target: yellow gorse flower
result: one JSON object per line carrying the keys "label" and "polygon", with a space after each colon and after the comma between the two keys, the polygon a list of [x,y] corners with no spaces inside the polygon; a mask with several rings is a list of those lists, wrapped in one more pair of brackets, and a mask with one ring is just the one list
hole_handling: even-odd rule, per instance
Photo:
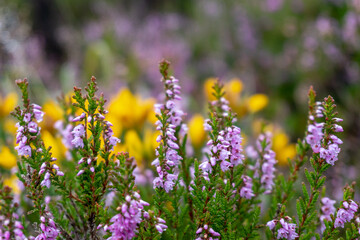
{"label": "yellow gorse flower", "polygon": [[206,98],[209,101],[213,101],[217,99],[213,96],[212,92],[213,94],[213,88],[212,88],[215,84],[217,80],[217,78],[210,78],[206,79],[206,80],[204,84],[204,91]]}
{"label": "yellow gorse flower", "polygon": [[128,130],[125,135],[124,140],[125,152],[126,150],[129,154],[129,155],[134,157],[137,163],[137,164],[140,168],[143,167],[143,153],[144,149],[143,144],[138,134],[135,130]]}
{"label": "yellow gorse flower", "polygon": [[145,121],[148,117],[148,115],[153,113],[153,106],[155,101],[151,98],[143,100],[138,96],[134,96],[129,89],[125,88],[120,90],[116,96],[110,101],[108,109],[109,113],[108,115],[114,125],[120,124],[122,128],[128,129],[135,128],[140,129],[143,125]]}
{"label": "yellow gorse flower", "polygon": [[279,130],[275,132],[274,133],[272,141],[273,145],[273,149],[276,154],[276,158],[278,161],[279,165],[287,165],[288,163],[287,158],[293,159],[295,157],[296,153],[296,149],[295,144],[290,143],[288,136],[281,130]]}
{"label": "yellow gorse flower", "polygon": [[16,126],[16,122],[14,118],[13,120],[13,118],[9,116],[10,117],[5,118],[4,127],[4,131],[5,131],[13,135],[16,135],[17,128]]}
{"label": "yellow gorse flower", "polygon": [[15,167],[17,162],[15,161],[17,160],[16,156],[12,153],[8,147],[4,146],[0,148],[0,166],[7,169],[11,169],[11,168]]}
{"label": "yellow gorse flower", "polygon": [[42,138],[46,147],[52,146],[51,150],[52,156],[59,160],[60,160],[65,157],[66,148],[65,147],[62,143],[61,139],[62,138],[53,136],[50,132],[45,130],[45,131],[42,132]]}
{"label": "yellow gorse flower", "polygon": [[254,113],[259,111],[266,107],[268,104],[269,100],[267,96],[263,94],[255,94],[251,96],[247,99],[247,110],[248,108],[249,112]]}
{"label": "yellow gorse flower", "polygon": [[6,97],[2,97],[0,94],[0,118],[1,118],[5,117],[9,115],[11,111],[13,111],[17,103],[17,97],[16,93],[9,93]]}
{"label": "yellow gorse flower", "polygon": [[144,153],[144,158],[152,161],[155,157],[155,150],[158,146],[159,144],[156,140],[159,133],[158,131],[153,131],[153,130],[149,128],[145,128],[143,139]]}
{"label": "yellow gorse flower", "polygon": [[133,129],[129,129],[125,134],[122,143],[115,147],[115,152],[127,151],[129,155],[134,157],[136,161],[139,168],[144,168],[146,163],[145,160],[153,160],[155,154],[154,149],[159,145],[156,141],[157,133],[149,129],[145,129],[144,132],[143,138],[140,137],[138,133]]}
{"label": "yellow gorse flower", "polygon": [[42,128],[47,130],[52,131],[54,127],[55,122],[62,119],[63,117],[63,111],[61,107],[55,102],[51,100],[49,101],[47,101],[43,106],[44,115],[44,119],[41,125]]}
{"label": "yellow gorse flower", "polygon": [[206,139],[206,134],[203,126],[204,124],[204,118],[199,114],[195,114],[189,122],[188,126],[189,128],[188,133],[192,144],[195,149],[196,147],[196,149],[201,147]]}
{"label": "yellow gorse flower", "polygon": [[225,92],[225,97],[229,102],[231,104],[236,104],[240,99],[240,95],[243,89],[243,84],[241,80],[237,78],[234,78],[229,81],[229,82],[225,84],[224,88]]}

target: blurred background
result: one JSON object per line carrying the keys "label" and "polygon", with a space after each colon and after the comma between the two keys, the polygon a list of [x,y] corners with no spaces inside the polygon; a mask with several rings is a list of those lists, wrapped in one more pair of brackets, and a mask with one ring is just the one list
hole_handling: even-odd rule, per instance
{"label": "blurred background", "polygon": [[[336,174],[328,174],[340,187],[338,179],[346,176],[353,180],[356,176],[353,165],[360,156],[360,47],[360,0],[258,0],[246,1],[224,0],[173,0],[102,1],[92,0],[3,0],[0,4],[0,119],[1,143],[5,146],[11,142],[6,131],[11,132],[11,121],[6,117],[19,99],[16,95],[15,79],[27,77],[30,81],[31,94],[34,101],[46,105],[48,120],[44,129],[49,131],[49,138],[54,135],[53,123],[61,116],[61,109],[57,109],[55,96],[69,93],[74,85],[83,87],[92,75],[96,76],[101,90],[106,93],[114,112],[113,120],[119,122],[118,134],[132,142],[135,155],[140,143],[148,147],[146,155],[150,160],[152,145],[144,140],[146,136],[152,136],[152,132],[144,127],[145,122],[152,123],[154,118],[150,116],[152,105],[162,90],[158,68],[159,61],[164,58],[171,62],[173,74],[180,80],[184,95],[184,108],[193,127],[193,136],[202,136],[195,128],[201,128],[202,118],[196,113],[206,114],[206,100],[209,100],[209,85],[216,77],[225,83],[230,103],[243,121],[243,131],[249,135],[257,131],[259,121],[271,122],[270,128],[279,132],[278,154],[285,153],[289,158],[294,151],[286,147],[304,135],[307,118],[307,91],[312,84],[320,100],[329,94],[335,98],[340,114],[344,119],[343,148]],[[134,105],[140,109],[136,116],[129,114]],[[194,149],[203,142],[193,140]],[[0,155],[6,154],[3,148]]]}

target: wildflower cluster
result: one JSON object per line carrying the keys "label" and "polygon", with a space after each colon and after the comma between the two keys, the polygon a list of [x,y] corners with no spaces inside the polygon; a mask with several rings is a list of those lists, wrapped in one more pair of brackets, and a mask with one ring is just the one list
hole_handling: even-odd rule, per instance
{"label": "wildflower cluster", "polygon": [[20,221],[18,212],[19,205],[14,199],[11,193],[11,189],[8,187],[3,185],[3,182],[0,181],[0,239],[7,240],[13,239],[18,240],[25,240],[27,239],[24,233],[24,229],[23,222]]}
{"label": "wildflower cluster", "polygon": [[344,228],[344,224],[347,222],[349,222],[354,219],[354,215],[358,210],[358,204],[357,204],[352,200],[348,201],[344,201],[342,204],[343,208],[340,208],[337,212],[336,218],[335,220],[334,227],[337,228],[339,227]]}
{"label": "wildflower cluster", "polygon": [[138,193],[134,194],[135,198],[133,200],[129,194],[125,198],[126,202],[119,207],[120,213],[114,216],[110,219],[111,225],[107,228],[112,234],[112,238],[117,239],[132,239],[135,235],[135,230],[137,229],[137,225],[142,221],[142,211],[144,208],[144,206],[148,206],[149,204],[141,200],[139,200],[140,196]]}
{"label": "wildflower cluster", "polygon": [[163,188],[167,192],[172,190],[178,178],[177,170],[179,162],[183,159],[179,153],[179,131],[183,131],[186,126],[182,122],[182,118],[185,114],[177,108],[175,100],[181,100],[180,93],[180,87],[176,78],[167,76],[167,63],[163,61],[163,66],[161,66],[163,75],[162,81],[164,82],[165,90],[165,100],[164,104],[155,104],[155,110],[158,119],[156,123],[157,128],[160,132],[160,134],[157,138],[157,142],[161,142],[159,147],[156,150],[156,154],[157,158],[151,164],[155,166],[159,176],[153,180],[154,188]]}
{"label": "wildflower cluster", "polygon": [[48,195],[46,198],[45,196],[45,205],[46,203],[45,211],[44,215],[40,217],[40,227],[41,233],[34,239],[37,240],[56,240],[58,235],[60,234],[60,230],[57,227],[53,219],[54,218],[52,214],[49,210],[49,203],[51,199]]}
{"label": "wildflower cluster", "polygon": [[249,154],[253,158],[257,159],[255,167],[257,171],[254,176],[260,178],[260,182],[265,190],[264,194],[270,194],[272,190],[274,184],[275,172],[276,170],[274,165],[278,162],[275,158],[275,152],[271,148],[271,134],[272,133],[268,132],[264,134],[260,134],[256,142],[256,150],[250,146],[247,150]]}
{"label": "wildflower cluster", "polygon": [[[324,117],[328,119],[332,119],[332,121],[326,121],[327,127],[324,122],[318,123],[314,121],[314,115],[310,115],[309,119],[311,123],[308,127],[308,134],[306,138],[307,142],[311,147],[314,153],[320,153],[320,158],[324,160],[329,164],[333,165],[338,159],[338,154],[340,153],[340,149],[338,145],[343,143],[334,133],[343,131],[343,128],[336,123],[344,121],[340,118],[334,117],[331,111],[333,107],[332,104],[333,100],[329,98],[323,103],[317,101],[315,107],[315,116],[319,118]],[[324,133],[324,131],[326,128],[328,131]]]}
{"label": "wildflower cluster", "polygon": [[[316,102],[314,90],[309,90],[309,112],[308,125],[304,139],[298,140],[295,159],[288,159],[290,172],[287,177],[284,169],[276,170],[277,159],[273,148],[274,144],[272,134],[262,128],[257,138],[246,137],[249,143],[244,153],[243,130],[247,133],[229,105],[223,85],[217,81],[213,87],[213,98],[209,104],[208,119],[204,120],[202,140],[205,144],[205,132],[209,136],[205,147],[198,143],[196,151],[189,150],[185,113],[179,109],[181,102],[179,80],[169,75],[169,63],[163,60],[159,66],[165,91],[163,102],[155,105],[157,136],[156,140],[159,144],[155,151],[156,158],[152,163],[152,169],[146,169],[146,164],[137,166],[138,161],[125,152],[118,152],[120,140],[131,130],[126,129],[121,134],[106,108],[106,101],[103,94],[98,94],[96,79],[92,78],[85,90],[75,87],[71,100],[63,103],[64,119],[53,122],[63,141],[66,161],[59,161],[52,153],[52,148],[44,143],[39,124],[44,116],[42,108],[35,104],[30,104],[27,79],[17,81],[23,96],[23,105],[15,109],[13,115],[17,120],[16,149],[19,157],[17,175],[22,182],[24,194],[19,195],[21,206],[12,197],[10,188],[0,185],[0,239],[32,239],[38,240],[73,239],[108,240],[123,239],[208,239],[257,239],[265,237],[269,239],[333,239],[346,232],[347,239],[360,238],[358,218],[358,204],[355,200],[354,185],[346,187],[340,208],[325,189],[326,172],[339,158],[341,140],[335,134],[341,131],[333,99],[329,96],[321,103]],[[298,184],[302,167],[308,160],[312,170],[303,169],[308,183]],[[157,177],[149,184],[145,175],[157,171]],[[142,179],[143,185],[137,187],[135,178]]]}
{"label": "wildflower cluster", "polygon": [[[39,133],[41,129],[38,125],[37,123],[41,122],[43,118],[44,113],[41,111],[41,107],[35,104],[31,104],[33,105],[27,107],[29,108],[20,115],[24,117],[21,121],[16,124],[17,129],[16,142],[19,145],[14,148],[18,151],[18,156],[27,156],[31,157],[32,153],[32,150],[30,146],[30,142],[28,138],[32,137],[36,137]],[[33,118],[35,118],[37,122],[32,121]]]}
{"label": "wildflower cluster", "polygon": [[240,191],[240,196],[247,199],[250,199],[256,195],[253,193],[252,186],[253,188],[252,178],[251,178],[248,176],[243,176],[242,179],[244,184]]}
{"label": "wildflower cluster", "polygon": [[212,172],[212,168],[220,161],[220,169],[224,172],[231,168],[243,163],[244,158],[242,147],[241,129],[238,127],[233,125],[233,122],[236,122],[236,118],[232,114],[228,105],[228,101],[223,97],[222,86],[218,85],[214,85],[214,96],[218,99],[211,102],[210,107],[213,110],[214,116],[210,119],[205,120],[204,129],[210,133],[211,139],[207,143],[210,155],[209,159],[200,164],[200,167],[203,171],[206,178],[208,174]]}
{"label": "wildflower cluster", "polygon": [[284,218],[282,218],[278,221],[279,220],[273,220],[268,222],[267,225],[268,226],[270,230],[274,230],[278,222],[279,224],[280,222],[277,232],[277,239],[282,239],[293,240],[299,237],[295,230],[296,230],[296,224],[287,222],[292,219],[288,217],[286,217],[286,221]]}
{"label": "wildflower cluster", "polygon": [[321,208],[322,215],[320,217],[321,225],[321,229],[322,233],[324,231],[326,227],[324,221],[324,220],[331,221],[331,215],[333,215],[334,214],[336,210],[334,206],[334,204],[337,202],[334,200],[332,200],[327,197],[323,198],[321,200],[322,205]]}

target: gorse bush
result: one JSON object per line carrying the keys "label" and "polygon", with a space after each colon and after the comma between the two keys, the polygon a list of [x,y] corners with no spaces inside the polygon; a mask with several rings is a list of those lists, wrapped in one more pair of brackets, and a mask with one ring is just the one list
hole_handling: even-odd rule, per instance
{"label": "gorse bush", "polygon": [[[185,112],[181,110],[181,90],[178,79],[169,75],[169,63],[163,60],[160,64],[164,94],[162,102],[155,104],[157,137],[158,146],[155,150],[156,159],[151,163],[156,173],[151,190],[135,185],[135,175],[136,161],[126,152],[117,153],[113,150],[120,141],[112,130],[113,124],[107,120],[106,99],[98,92],[96,80],[92,78],[85,90],[75,87],[72,101],[62,100],[64,111],[63,121],[55,123],[64,144],[67,148],[66,161],[59,163],[53,155],[51,146],[44,145],[39,125],[45,115],[40,106],[30,103],[27,79],[16,82],[22,93],[23,104],[11,114],[17,119],[16,149],[19,157],[17,177],[23,182],[25,196],[15,198],[10,188],[1,183],[0,198],[0,239],[193,239],[333,239],[337,238],[354,239],[360,237],[358,210],[358,205],[354,200],[354,184],[345,186],[343,200],[339,204],[326,196],[325,175],[326,169],[335,167],[342,142],[336,134],[344,129],[338,124],[343,120],[337,117],[336,106],[331,96],[317,103],[315,91],[310,87],[308,125],[303,140],[297,140],[295,159],[289,159],[289,173],[283,174],[276,169],[277,159],[272,147],[271,132],[262,131],[253,146],[243,147],[242,131],[237,125],[236,115],[231,109],[222,84],[216,81],[212,88],[213,99],[209,104],[209,113],[203,127],[207,134],[207,142],[200,156],[189,150],[188,129],[184,120]],[[304,171],[307,183],[296,182]],[[310,169],[304,168],[305,164],[310,164]],[[151,191],[152,197],[145,196]]]}

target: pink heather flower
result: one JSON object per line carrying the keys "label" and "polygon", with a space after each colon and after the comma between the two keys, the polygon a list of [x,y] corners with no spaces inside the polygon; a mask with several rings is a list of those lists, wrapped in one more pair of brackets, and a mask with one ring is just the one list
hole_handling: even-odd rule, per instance
{"label": "pink heather flower", "polygon": [[81,115],[72,119],[72,122],[77,122],[83,120],[85,118],[86,114],[83,112]]}
{"label": "pink heather flower", "polygon": [[42,233],[38,235],[35,239],[36,240],[56,240],[60,232],[57,228],[54,221],[53,222],[52,216],[53,215],[49,214],[49,219],[47,219],[43,216],[40,217],[41,221],[40,228],[42,232]]}
{"label": "pink heather flower", "polygon": [[323,125],[321,124],[316,123],[313,125],[309,125],[308,128],[308,135],[306,136],[306,140],[309,145],[310,145],[312,149],[315,153],[319,153],[323,136]]}
{"label": "pink heather flower", "polygon": [[[126,201],[121,206],[121,212],[116,215],[110,219],[111,225],[103,229],[106,231],[110,231],[111,235],[110,239],[122,239],[127,240],[131,239],[136,236],[138,226],[142,220],[143,215],[144,211],[144,206],[148,206],[148,203],[139,199],[140,196],[134,192],[133,196],[135,197],[126,196]],[[167,228],[163,223],[155,225],[160,227],[162,231],[164,226]],[[158,230],[159,231],[158,227],[156,227]]]}
{"label": "pink heather flower", "polygon": [[211,132],[212,128],[210,124],[209,123],[210,120],[208,119],[207,120],[206,119],[204,123],[203,127],[204,125],[204,130],[209,132],[210,130]]}
{"label": "pink heather flower", "polygon": [[38,123],[42,122],[44,114],[45,113],[40,110],[34,109],[34,113],[35,119],[36,119]]}
{"label": "pink heather flower", "polygon": [[261,182],[264,186],[266,190],[265,194],[266,193],[271,193],[274,183],[273,179],[275,178],[275,174],[274,173],[276,170],[274,166],[277,162],[275,159],[275,152],[271,150],[268,150],[266,154],[264,156],[264,161],[262,167],[262,173]]}
{"label": "pink heather flower", "polygon": [[[205,234],[206,235],[210,236],[210,238],[206,238],[207,239],[214,239],[211,237],[219,237],[221,236],[220,233],[216,232],[213,228],[209,227],[206,223],[203,227],[198,228],[198,230],[196,232],[197,235],[201,234],[199,235],[201,236],[195,239],[205,239]],[[217,239],[219,238],[214,238]]]}
{"label": "pink heather flower", "polygon": [[57,129],[61,136],[62,140],[62,142],[67,149],[70,150],[74,147],[72,143],[73,138],[72,129],[73,131],[73,126],[70,124],[69,123],[66,127],[62,126],[65,124],[60,120],[54,124],[55,129]]}
{"label": "pink heather flower", "polygon": [[74,147],[78,148],[78,147],[82,148],[84,147],[84,143],[82,138],[80,137],[75,137],[71,142],[74,146]]}
{"label": "pink heather flower", "polygon": [[105,121],[105,124],[106,126],[104,131],[105,133],[104,137],[106,142],[107,140],[108,142],[112,149],[113,149],[114,145],[115,147],[117,143],[120,143],[120,139],[117,139],[119,138],[113,136],[113,133],[114,135],[112,128],[110,127],[114,125],[108,121]]}
{"label": "pink heather flower", "polygon": [[323,204],[321,208],[322,215],[320,216],[321,226],[321,232],[323,232],[324,231],[326,227],[325,226],[324,220],[331,221],[331,214],[334,214],[336,210],[334,206],[334,205],[336,201],[330,199],[326,197],[321,199],[321,203]]}
{"label": "pink heather flower", "polygon": [[338,227],[344,228],[344,224],[347,222],[350,222],[354,217],[354,216],[358,209],[358,205],[352,200],[350,200],[350,203],[345,201],[344,203],[343,201],[343,208],[339,209],[337,213],[334,225],[335,228],[339,228]]}
{"label": "pink heather flower", "polygon": [[14,148],[17,150],[18,150],[18,155],[21,156],[27,156],[31,157],[32,153],[31,150],[32,150],[30,146],[26,145],[22,146],[20,145]]}
{"label": "pink heather flower", "polygon": [[27,123],[31,121],[31,113],[27,113],[24,115],[24,119],[23,120]]}
{"label": "pink heather flower", "polygon": [[38,127],[37,123],[33,122],[30,122],[28,125],[28,131],[31,133],[37,133],[38,131]]}
{"label": "pink heather flower", "polygon": [[85,135],[85,129],[83,124],[80,124],[78,125],[73,129],[72,134],[76,137],[84,137]]}
{"label": "pink heather flower", "polygon": [[343,130],[342,126],[335,124],[333,125],[334,129],[334,132],[343,132]]}
{"label": "pink heather flower", "polygon": [[275,225],[276,227],[277,220],[272,220],[268,222],[267,222],[266,226],[269,227],[270,230],[274,229]]}
{"label": "pink heather flower", "polygon": [[[325,143],[325,140],[323,139],[324,135],[323,131],[324,123],[318,123],[309,124],[308,129],[308,133],[306,137],[306,141],[311,147],[314,153],[320,153],[320,158],[325,160],[329,164],[333,166],[338,159],[338,155],[341,149],[337,146],[343,143],[338,137],[334,135],[330,135],[330,141]],[[320,102],[317,102],[317,110],[316,108],[317,117],[323,117],[322,111],[324,110]],[[337,124],[333,124],[332,128],[334,132],[342,132],[343,128]],[[339,118],[334,118],[335,122],[340,122],[343,120]],[[323,147],[327,145],[327,148]]]}
{"label": "pink heather flower", "polygon": [[[254,147],[248,147],[247,152],[253,157],[258,158],[255,167],[256,171],[255,172],[254,177],[260,177],[260,170],[261,172],[261,177],[260,181],[262,185],[265,189],[265,194],[271,193],[274,183],[275,174],[274,174],[276,170],[275,165],[278,162],[275,158],[275,152],[271,150],[271,134],[268,132],[259,136],[256,142],[256,151]],[[262,143],[263,141],[265,141],[267,146],[263,150]],[[260,152],[263,157],[263,161],[261,161],[259,154],[256,152]],[[261,162],[263,164],[260,166]]]}
{"label": "pink heather flower", "polygon": [[11,232],[12,232],[14,236],[13,237],[12,239],[19,240],[25,240],[27,239],[22,230],[24,229],[24,228],[21,223],[21,222],[18,221],[19,216],[16,214],[12,214],[13,219],[11,220],[15,220],[13,227],[8,231],[3,232],[4,230],[3,225],[7,226],[10,222],[10,219],[6,219],[8,218],[5,216],[0,216],[0,239],[6,240],[10,240]]}
{"label": "pink heather flower", "polygon": [[298,236],[298,235],[295,230],[296,230],[296,224],[291,223],[287,223],[283,218],[279,221],[282,227],[278,230],[278,232],[277,239],[284,238],[288,240],[293,240],[297,238]]}
{"label": "pink heather flower", "polygon": [[83,148],[84,146],[83,137],[85,137],[85,129],[83,124],[79,124],[72,130],[72,134],[74,135],[73,141],[72,139],[71,143],[74,147],[78,147]]}
{"label": "pink heather flower", "polygon": [[45,187],[50,188],[51,183],[50,178],[50,173],[48,172],[46,172],[44,179],[41,183],[40,185],[43,186],[47,186]]}
{"label": "pink heather flower", "polygon": [[40,168],[39,175],[42,175],[46,170],[46,165],[47,167],[46,162],[44,162],[41,166]]}
{"label": "pink heather flower", "polygon": [[328,147],[328,149],[322,148],[320,150],[320,157],[325,160],[328,164],[334,165],[334,164],[338,159],[338,154],[340,153],[340,149],[337,144],[333,143],[335,144],[330,144]]}
{"label": "pink heather flower", "polygon": [[178,80],[173,77],[169,77],[171,78],[165,81],[167,99],[165,104],[155,104],[155,112],[160,115],[162,110],[167,110],[169,118],[167,120],[166,128],[163,132],[163,125],[159,119],[156,123],[157,128],[155,129],[160,130],[161,134],[157,138],[157,142],[163,141],[164,145],[167,146],[166,150],[162,158],[165,163],[164,165],[160,165],[159,156],[159,152],[157,148],[156,153],[157,158],[151,164],[156,166],[159,177],[155,178],[153,182],[153,188],[164,188],[166,192],[170,192],[174,186],[178,176],[170,173],[175,169],[176,169],[179,163],[182,159],[178,152],[179,146],[176,141],[180,140],[175,136],[176,128],[180,127],[179,135],[181,136],[184,135],[184,130],[186,127],[182,122],[182,118],[185,114],[181,110],[177,109],[177,104],[175,100],[179,100],[180,88],[178,84]]}
{"label": "pink heather flower", "polygon": [[79,176],[84,173],[84,170],[80,170],[77,174],[77,176]]}
{"label": "pink heather flower", "polygon": [[250,199],[255,196],[252,189],[252,179],[248,176],[244,176],[242,177],[244,186],[240,189],[240,196],[247,199]]}
{"label": "pink heather flower", "polygon": [[[206,159],[200,166],[203,171],[208,173],[212,170],[211,166],[215,166],[217,161],[220,161],[220,167],[223,172],[227,171],[231,167],[238,166],[236,165],[242,164],[244,158],[243,151],[241,143],[242,143],[241,132],[240,128],[235,126],[231,126],[233,127],[228,127],[224,130],[219,132],[219,134],[215,143],[212,139],[208,141],[207,145],[211,153],[210,159]],[[219,154],[219,158],[217,160],[214,156]],[[205,164],[210,161],[211,165]],[[204,121],[208,122],[209,120]]]}

